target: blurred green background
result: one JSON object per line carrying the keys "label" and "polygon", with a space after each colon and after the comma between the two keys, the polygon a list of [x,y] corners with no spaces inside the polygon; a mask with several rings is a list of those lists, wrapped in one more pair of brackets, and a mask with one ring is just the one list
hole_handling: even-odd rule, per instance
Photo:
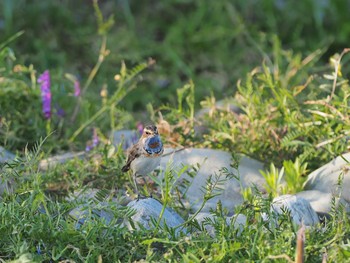
{"label": "blurred green background", "polygon": [[[27,144],[32,145],[40,138],[54,132],[49,138],[53,151],[76,147],[81,150],[91,137],[91,130],[96,127],[107,137],[110,131],[126,128],[135,128],[138,121],[147,123],[152,116],[149,104],[157,111],[162,105],[170,105],[162,108],[162,113],[178,105],[177,91],[192,80],[195,86],[195,110],[200,109],[200,102],[212,95],[217,100],[229,97],[233,99],[238,79],[245,79],[248,73],[265,62],[276,69],[280,66],[283,71],[296,66],[302,58],[319,49],[322,57],[307,74],[324,72],[329,69],[329,58],[350,44],[349,0],[306,0],[302,1],[282,0],[272,0],[258,1],[254,0],[230,1],[195,0],[137,1],[118,0],[110,1],[98,1],[99,9],[94,8],[94,1],[78,0],[43,1],[35,0],[1,0],[0,6],[0,79],[0,131],[0,144],[12,149],[23,149]],[[123,60],[129,70],[150,58],[157,62],[142,73],[142,82],[137,75],[137,89],[127,92],[125,97],[105,110],[97,119],[93,118],[117,91],[115,76],[121,72]],[[73,83],[66,78],[66,73],[79,79],[82,86],[86,83],[98,58],[103,36],[97,15],[100,11],[104,21],[115,21],[107,33],[107,48],[109,52],[81,100],[73,96]],[[50,121],[46,121],[41,113],[40,91],[35,79],[48,68],[51,74],[52,105],[53,115]],[[182,119],[176,112],[168,121],[173,125]],[[72,137],[76,134],[79,145],[72,145]],[[109,97],[101,97],[101,90],[107,91]],[[348,70],[343,70],[344,78],[348,78]],[[80,107],[77,116],[73,117],[79,103]],[[292,85],[299,85],[305,81],[302,77],[300,82]],[[285,53],[286,60],[278,59]],[[20,33],[20,37],[12,37]]]}
{"label": "blurred green background", "polygon": [[[195,82],[197,103],[212,92],[219,99],[234,93],[236,81],[257,65],[267,56],[273,52],[271,43],[276,36],[280,39],[283,47],[306,55],[318,48],[325,50],[324,59],[346,47],[350,39],[350,21],[349,17],[350,1],[342,0],[306,0],[302,1],[284,0],[270,0],[260,1],[252,0],[230,1],[193,0],[139,1],[115,0],[114,1],[98,1],[104,17],[114,15],[115,23],[108,36],[108,47],[110,53],[93,84],[93,89],[98,95],[103,84],[114,86],[113,76],[118,72],[122,60],[131,66],[150,57],[157,61],[156,66],[145,75],[141,87],[128,96],[123,102],[123,106],[129,111],[144,111],[146,103],[151,102],[155,107],[168,102],[172,103],[176,101],[175,91],[190,79]],[[93,66],[98,55],[100,40],[96,32],[96,19],[91,1],[81,0],[70,1],[66,0],[45,1],[33,0],[1,0],[0,5],[0,44],[18,31],[24,30],[24,34],[11,43],[10,47],[14,49],[20,62],[26,65],[33,64],[40,73],[46,69],[68,72],[84,78]]]}
{"label": "blurred green background", "polygon": [[[130,191],[128,174],[120,172],[125,162],[123,144],[112,145],[114,131],[137,128],[137,124],[157,123],[165,146],[180,147],[212,148],[232,153],[234,169],[239,165],[238,152],[270,165],[262,174],[266,180],[269,199],[280,193],[294,193],[302,191],[307,174],[350,149],[350,64],[350,35],[350,0],[131,0],[99,0],[72,0],[0,0],[0,146],[22,158],[0,167],[0,183],[14,180],[19,187],[14,194],[4,195],[0,232],[1,262],[25,255],[35,255],[33,261],[54,260],[100,261],[123,257],[129,261],[142,260],[146,254],[153,261],[166,256],[172,261],[199,259],[224,262],[234,254],[238,258],[254,261],[272,259],[271,255],[293,256],[295,227],[283,216],[278,227],[266,232],[268,225],[258,212],[270,212],[270,201],[254,187],[242,189],[246,202],[234,212],[247,214],[247,223],[255,223],[241,235],[241,228],[233,229],[233,223],[227,228],[224,210],[219,203],[215,214],[219,221],[184,225],[189,228],[198,229],[210,224],[218,235],[214,239],[196,232],[192,239],[175,238],[176,231],[132,231],[122,232],[119,227],[122,218],[119,205],[116,211],[104,206],[96,206],[116,217],[106,229],[107,221],[90,220],[89,216],[78,232],[76,222],[64,220],[72,207],[81,207],[81,201],[74,202],[65,195],[75,190],[100,188],[95,202],[104,202],[115,194],[124,199],[124,190]],[[322,255],[329,255],[330,262],[338,262],[349,256],[349,225],[342,208],[337,206],[338,194],[335,192],[327,231],[307,233],[307,260],[321,261]],[[183,184],[178,187],[169,182],[178,177],[169,164],[165,181],[156,180],[152,187],[163,184],[160,200],[173,208],[180,207],[181,215],[187,213],[184,205],[179,206]],[[39,161],[48,156],[87,150],[91,150],[87,158],[71,160],[43,171],[39,167]],[[51,77],[52,117],[47,119],[42,112],[42,98],[38,77],[48,69]],[[239,180],[239,174],[225,174],[230,170],[222,169],[210,176],[203,193],[206,201],[219,192],[208,190],[225,183],[220,175]],[[109,52],[96,75],[92,74],[105,38]],[[243,114],[238,114],[225,107],[216,107],[216,101],[227,97]],[[75,78],[79,79],[82,87],[89,87],[79,96],[74,95]],[[201,164],[180,168],[191,176],[195,175]],[[281,191],[280,182],[282,176],[286,183]],[[51,195],[60,195],[52,202]],[[207,112],[198,117],[197,111]],[[157,64],[148,63],[151,57]]]}

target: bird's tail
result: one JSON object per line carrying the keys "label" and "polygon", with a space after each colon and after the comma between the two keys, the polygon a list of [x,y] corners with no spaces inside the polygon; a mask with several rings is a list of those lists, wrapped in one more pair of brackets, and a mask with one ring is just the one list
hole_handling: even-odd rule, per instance
{"label": "bird's tail", "polygon": [[126,172],[130,170],[130,165],[126,165],[122,167],[121,170],[122,172]]}

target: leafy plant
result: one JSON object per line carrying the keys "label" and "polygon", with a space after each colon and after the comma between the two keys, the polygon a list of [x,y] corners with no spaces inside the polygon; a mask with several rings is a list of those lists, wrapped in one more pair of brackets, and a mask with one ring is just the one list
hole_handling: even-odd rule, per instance
{"label": "leafy plant", "polygon": [[277,169],[273,163],[272,164],[271,162],[269,171],[260,171],[260,172],[265,179],[266,183],[266,188],[268,192],[272,194],[273,197],[279,196],[277,195],[282,192],[283,194],[283,191],[280,191],[283,189],[282,180],[284,173],[284,167],[281,168],[281,170]]}
{"label": "leafy plant", "polygon": [[283,162],[283,166],[285,169],[285,178],[289,192],[295,193],[299,192],[303,190],[304,183],[306,179],[307,171],[307,163],[305,163],[301,164],[298,158],[293,162],[289,160]]}
{"label": "leafy plant", "polygon": [[[66,79],[62,78],[63,73],[54,71],[45,71],[48,79],[45,87],[48,97],[47,106],[51,113],[44,117],[41,111],[40,91],[37,84],[37,73],[33,65],[27,66],[20,64],[15,65],[16,59],[12,50],[6,46],[21,34],[16,34],[0,46],[0,68],[3,76],[0,80],[0,109],[1,113],[0,130],[0,144],[12,149],[22,150],[27,144],[32,147],[37,139],[45,136],[52,132],[45,147],[49,147],[51,152],[70,147],[72,142],[85,131],[79,138],[78,144],[85,144],[89,135],[87,127],[97,126],[106,133],[110,130],[121,128],[130,118],[120,106],[121,101],[135,88],[141,79],[137,77],[143,70],[154,64],[153,60],[144,63],[140,63],[130,69],[128,69],[123,61],[120,71],[115,77],[118,86],[109,95],[106,87],[102,88],[101,95],[95,96],[96,92],[87,92],[109,52],[107,48],[107,34],[113,24],[113,17],[109,17],[105,22],[96,0],[94,3],[95,13],[97,17],[98,33],[101,37],[101,44],[98,59],[95,65],[91,70],[81,90],[72,92],[68,91],[73,89],[72,84],[79,85],[79,80],[73,74],[66,74]],[[116,118],[123,115],[117,122]]]}
{"label": "leafy plant", "polygon": [[266,181],[266,188],[268,192],[272,194],[273,197],[283,194],[289,193],[290,194],[299,192],[303,190],[305,179],[306,181],[307,167],[307,163],[301,164],[297,157],[294,163],[290,160],[286,160],[283,162],[283,166],[280,170],[271,162],[269,171],[260,171]]}
{"label": "leafy plant", "polygon": [[[260,160],[268,160],[273,163],[280,164],[285,160],[299,158],[300,162],[307,162],[312,169],[342,153],[349,147],[346,140],[350,123],[346,117],[349,113],[348,103],[343,99],[349,96],[349,87],[348,80],[335,73],[331,79],[324,74],[324,69],[315,72],[317,59],[322,54],[319,50],[302,59],[299,54],[294,55],[291,51],[284,51],[280,49],[279,43],[276,39],[274,58],[268,64],[264,63],[261,67],[255,68],[246,78],[245,82],[238,82],[238,90],[233,99],[234,104],[242,110],[243,114],[218,109],[214,109],[207,117],[207,123],[211,133],[205,137],[207,141],[215,142],[216,147],[218,140],[225,149],[241,152]],[[204,105],[210,105],[209,98]]]}
{"label": "leafy plant", "polygon": [[[287,213],[277,218],[278,227],[270,225],[261,215],[274,216],[270,209],[272,197],[282,193],[294,193],[302,189],[306,173],[348,150],[349,120],[348,48],[339,54],[331,55],[345,45],[350,31],[346,3],[340,0],[319,3],[309,0],[300,2],[267,0],[257,6],[254,1],[165,1],[152,4],[135,1],[95,1],[90,6],[84,1],[16,1],[5,0],[0,2],[0,145],[19,153],[17,159],[0,165],[0,182],[12,183],[16,188],[2,193],[0,205],[0,261],[71,261],[92,262],[115,261],[226,262],[294,260],[297,230]],[[243,153],[270,164],[270,170],[263,172],[270,195],[267,199],[255,188],[241,189],[245,203],[228,212],[219,203],[212,213],[215,217],[200,224],[194,219],[208,201],[219,194],[227,179],[240,178],[224,169],[209,177],[203,190],[203,202],[191,217],[180,198],[188,194],[185,183],[177,186],[176,180],[184,171],[190,176],[196,176],[199,167],[184,167],[176,172],[169,166],[166,170],[164,178],[152,177],[160,189],[163,205],[178,211],[186,221],[176,229],[160,224],[161,216],[154,220],[155,230],[141,228],[130,232],[121,222],[131,220],[132,211],[120,204],[129,186],[128,178],[120,170],[125,158],[122,145],[111,145],[108,133],[129,125],[133,118],[150,119],[143,113],[146,107],[153,122],[160,124],[165,144],[179,147],[208,147]],[[344,206],[337,204],[336,195],[332,200],[332,209],[322,228],[305,230],[305,262],[319,262],[326,254],[331,262],[349,262],[350,221]],[[93,142],[82,158],[70,158],[66,163],[43,168],[41,161],[51,153],[83,148],[93,129]],[[37,83],[38,76],[49,68],[51,77],[52,113],[49,120],[45,119],[41,110],[41,95]],[[227,222],[226,216],[233,212],[246,216],[248,222],[236,229],[234,222]],[[94,198],[75,198],[92,188],[97,189]],[[221,107],[217,102],[225,97],[236,107]],[[82,221],[72,217],[69,212],[78,208],[83,215]],[[209,96],[202,103],[204,115],[194,114],[203,96]],[[99,216],[99,211],[106,211],[112,216],[109,222]],[[175,231],[186,227],[189,235],[176,235]],[[152,68],[142,82],[139,76],[146,68]],[[204,231],[204,227],[212,227],[215,237]],[[75,88],[82,82],[82,90]],[[238,79],[237,87],[231,86]],[[343,178],[339,176],[339,188]],[[114,27],[114,13],[117,23]]]}

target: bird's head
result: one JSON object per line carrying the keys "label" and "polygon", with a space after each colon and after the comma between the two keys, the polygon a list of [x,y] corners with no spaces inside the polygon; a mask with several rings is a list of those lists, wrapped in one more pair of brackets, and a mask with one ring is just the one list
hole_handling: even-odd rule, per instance
{"label": "bird's head", "polygon": [[144,137],[145,138],[159,135],[158,131],[157,126],[153,125],[149,125],[145,127],[143,131],[142,137]]}

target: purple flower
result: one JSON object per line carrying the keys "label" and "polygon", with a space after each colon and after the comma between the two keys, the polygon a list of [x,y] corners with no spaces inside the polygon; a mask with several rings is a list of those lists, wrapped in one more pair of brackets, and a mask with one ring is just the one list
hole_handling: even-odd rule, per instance
{"label": "purple flower", "polygon": [[79,97],[81,93],[80,82],[77,80],[75,80],[74,83],[74,95],[75,97]]}
{"label": "purple flower", "polygon": [[85,149],[86,152],[89,152],[90,151],[98,145],[99,141],[99,139],[96,128],[94,128],[93,131],[92,142],[89,142]]}
{"label": "purple flower", "polygon": [[88,152],[92,150],[94,148],[90,145],[87,145],[85,149],[86,152]]}
{"label": "purple flower", "polygon": [[40,84],[41,88],[42,108],[43,113],[46,119],[50,119],[51,115],[51,100],[50,81],[50,75],[49,70],[45,70],[44,73],[41,74],[38,79],[38,83]]}
{"label": "purple flower", "polygon": [[93,133],[92,146],[95,147],[98,145],[99,141],[99,137],[98,137],[96,128],[94,128],[93,131]]}
{"label": "purple flower", "polygon": [[65,116],[65,112],[56,102],[55,107],[57,116],[63,118]]}

